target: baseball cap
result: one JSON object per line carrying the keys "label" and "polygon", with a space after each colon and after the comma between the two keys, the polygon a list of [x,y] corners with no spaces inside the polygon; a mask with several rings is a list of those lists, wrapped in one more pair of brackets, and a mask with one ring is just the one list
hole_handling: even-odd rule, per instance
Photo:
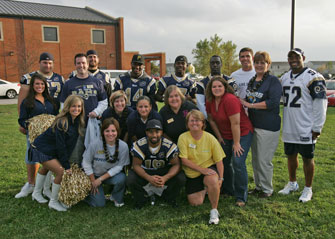
{"label": "baseball cap", "polygon": [[97,55],[98,57],[97,51],[96,51],[92,49],[90,50],[88,50],[86,54],[87,56],[90,55]]}
{"label": "baseball cap", "polygon": [[131,63],[137,63],[144,64],[144,57],[143,56],[139,54],[134,54],[136,55],[133,55]]}
{"label": "baseball cap", "polygon": [[289,57],[291,53],[294,53],[300,56],[304,56],[304,52],[299,48],[293,48],[293,49],[289,51],[288,55]]}
{"label": "baseball cap", "polygon": [[188,63],[186,56],[180,55],[176,57],[175,62],[175,63],[179,61],[181,62],[185,62]]}
{"label": "baseball cap", "polygon": [[146,126],[146,130],[153,129],[163,130],[163,129],[162,125],[160,121],[156,119],[152,119],[148,121]]}
{"label": "baseball cap", "polygon": [[53,62],[54,58],[52,54],[47,52],[43,52],[40,56],[40,61],[45,60],[52,60]]}

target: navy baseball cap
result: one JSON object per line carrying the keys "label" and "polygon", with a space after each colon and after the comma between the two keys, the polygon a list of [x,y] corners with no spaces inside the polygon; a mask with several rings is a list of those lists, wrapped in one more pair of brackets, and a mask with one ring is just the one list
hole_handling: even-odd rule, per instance
{"label": "navy baseball cap", "polygon": [[180,62],[184,62],[188,63],[186,56],[180,55],[181,56],[177,56],[175,60],[175,63],[179,61]]}
{"label": "navy baseball cap", "polygon": [[300,56],[304,56],[304,52],[299,48],[293,48],[293,49],[289,51],[288,56],[289,56],[293,53],[294,53]]}
{"label": "navy baseball cap", "polygon": [[162,125],[160,121],[156,119],[152,119],[148,121],[146,126],[146,130],[153,129],[163,130],[163,129]]}
{"label": "navy baseball cap", "polygon": [[47,52],[43,52],[40,56],[40,61],[45,60],[52,60],[53,62],[54,58],[52,54]]}
{"label": "navy baseball cap", "polygon": [[90,50],[88,50],[86,54],[87,56],[90,55],[97,55],[98,57],[97,51],[96,51],[92,49]]}
{"label": "navy baseball cap", "polygon": [[133,55],[131,63],[135,63],[144,64],[144,59],[143,55],[138,54],[134,54],[136,55]]}

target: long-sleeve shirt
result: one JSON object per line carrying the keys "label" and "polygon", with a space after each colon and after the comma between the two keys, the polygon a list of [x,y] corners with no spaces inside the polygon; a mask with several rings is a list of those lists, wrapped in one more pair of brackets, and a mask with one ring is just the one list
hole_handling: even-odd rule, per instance
{"label": "long-sleeve shirt", "polygon": [[[119,139],[119,147],[118,160],[114,163],[107,162],[102,140],[100,139],[94,143],[89,145],[89,146],[85,151],[83,155],[83,160],[82,165],[86,174],[89,175],[93,174],[98,177],[103,175],[108,172],[111,178],[112,177],[121,171],[124,166],[129,165],[130,162],[129,157],[129,152],[128,145],[123,141]],[[106,146],[109,153],[109,155],[113,156],[115,152],[115,145],[111,146],[107,144]]]}
{"label": "long-sleeve shirt", "polygon": [[67,131],[62,130],[60,123],[53,130],[50,126],[44,133],[37,137],[33,143],[33,147],[34,147],[39,151],[47,155],[55,157],[61,164],[66,170],[70,168],[69,158],[76,144],[79,135],[78,131],[79,123],[79,118],[77,117],[73,123],[71,116],[68,116],[68,127]]}
{"label": "long-sleeve shirt", "polygon": [[26,129],[28,129],[28,125],[26,121],[31,118],[38,115],[42,114],[46,114],[57,115],[59,110],[58,107],[54,107],[54,106],[50,101],[45,98],[45,100],[44,104],[40,101],[36,99],[35,100],[35,104],[34,108],[30,108],[25,105],[26,99],[23,100],[20,107],[20,112],[18,121],[20,125],[21,126]]}

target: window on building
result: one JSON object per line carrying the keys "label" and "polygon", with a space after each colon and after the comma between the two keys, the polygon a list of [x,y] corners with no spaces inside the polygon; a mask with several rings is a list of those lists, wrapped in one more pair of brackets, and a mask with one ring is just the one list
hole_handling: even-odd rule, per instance
{"label": "window on building", "polygon": [[3,41],[3,33],[2,22],[0,22],[0,41]]}
{"label": "window on building", "polygon": [[105,44],[105,30],[103,29],[92,29],[92,44]]}
{"label": "window on building", "polygon": [[46,42],[59,42],[59,35],[58,26],[42,26],[43,37],[43,41]]}

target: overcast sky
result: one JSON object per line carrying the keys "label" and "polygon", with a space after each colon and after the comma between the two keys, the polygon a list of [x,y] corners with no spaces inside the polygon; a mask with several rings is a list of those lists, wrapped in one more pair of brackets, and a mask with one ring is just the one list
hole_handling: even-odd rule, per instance
{"label": "overcast sky", "polygon": [[[198,41],[212,36],[216,33],[225,41],[230,40],[237,45],[237,53],[241,47],[250,46],[254,51],[261,50],[269,52],[273,61],[286,61],[286,56],[290,46],[291,18],[291,0],[140,0],[24,0],[28,2],[34,2],[79,7],[83,8],[88,6],[111,16],[124,18],[125,51],[140,51],[140,53],[165,52],[167,62],[173,62],[176,56],[183,54],[192,60],[192,51]],[[335,0],[296,0],[295,35],[295,47],[301,48],[305,51],[306,61],[317,60],[335,60]]]}

